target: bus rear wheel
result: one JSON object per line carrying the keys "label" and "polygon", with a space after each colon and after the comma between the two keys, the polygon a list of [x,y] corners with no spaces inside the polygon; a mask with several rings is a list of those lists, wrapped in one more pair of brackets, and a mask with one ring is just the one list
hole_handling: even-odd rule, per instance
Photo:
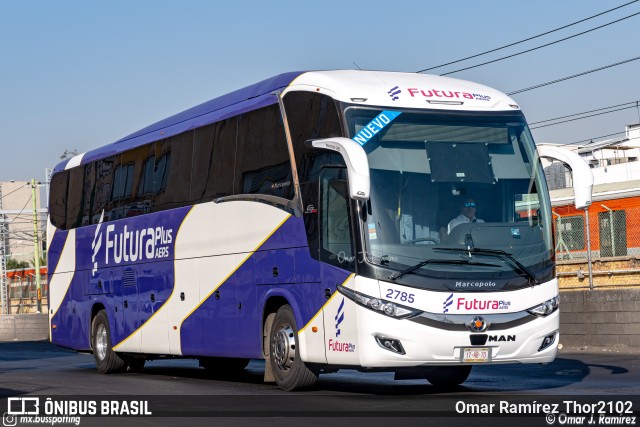
{"label": "bus rear wheel", "polygon": [[92,341],[93,353],[98,373],[105,374],[123,371],[126,365],[124,360],[115,352],[113,351],[110,333],[110,329],[108,319],[105,311],[101,309],[94,318],[92,324]]}
{"label": "bus rear wheel", "polygon": [[317,381],[318,375],[307,367],[301,359],[299,351],[298,331],[293,312],[289,305],[284,305],[276,313],[271,330],[269,342],[269,361],[277,384],[283,391],[289,391],[311,387]]}
{"label": "bus rear wheel", "polygon": [[425,372],[425,378],[433,385],[437,387],[447,388],[454,387],[463,383],[468,377],[472,369],[472,365],[463,365],[461,366],[449,366],[435,367]]}

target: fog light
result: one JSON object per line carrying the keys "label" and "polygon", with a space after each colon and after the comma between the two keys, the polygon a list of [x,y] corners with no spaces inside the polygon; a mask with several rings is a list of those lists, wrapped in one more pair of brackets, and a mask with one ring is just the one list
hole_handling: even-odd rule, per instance
{"label": "fog light", "polygon": [[549,335],[544,338],[541,345],[537,351],[541,351],[551,346],[555,341],[556,336],[556,332],[553,332],[553,333]]}
{"label": "fog light", "polygon": [[381,336],[375,336],[376,341],[380,347],[395,353],[399,354],[404,355],[405,353],[404,349],[399,340],[389,338]]}

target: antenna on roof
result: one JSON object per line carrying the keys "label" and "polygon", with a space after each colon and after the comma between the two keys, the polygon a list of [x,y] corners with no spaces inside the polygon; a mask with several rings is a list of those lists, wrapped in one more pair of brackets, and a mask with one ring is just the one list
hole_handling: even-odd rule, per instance
{"label": "antenna on roof", "polygon": [[352,61],[354,65],[359,69],[357,70],[362,70],[355,61]]}

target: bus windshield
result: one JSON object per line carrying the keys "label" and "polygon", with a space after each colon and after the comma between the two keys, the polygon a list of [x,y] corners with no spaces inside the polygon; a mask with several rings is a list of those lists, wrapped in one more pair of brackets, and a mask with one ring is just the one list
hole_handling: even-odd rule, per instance
{"label": "bus windshield", "polygon": [[359,222],[367,262],[398,272],[389,276],[390,281],[413,275],[410,284],[432,289],[442,278],[477,283],[487,280],[512,280],[511,288],[535,284],[553,263],[553,247],[551,233],[551,214],[544,174],[536,156],[534,143],[523,116],[519,111],[493,113],[403,110],[391,111],[350,106],[344,109],[349,136],[361,144],[367,153],[370,169],[371,191],[365,214]]}

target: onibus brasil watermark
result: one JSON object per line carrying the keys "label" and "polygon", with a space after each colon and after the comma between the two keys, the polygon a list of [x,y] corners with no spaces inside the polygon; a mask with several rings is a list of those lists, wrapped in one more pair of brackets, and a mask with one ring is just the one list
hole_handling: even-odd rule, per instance
{"label": "onibus brasil watermark", "polygon": [[7,399],[7,410],[3,415],[3,426],[10,427],[26,424],[33,424],[60,425],[66,424],[79,425],[82,416],[149,416],[153,414],[149,409],[148,401],[144,400],[55,400],[51,398],[29,397],[13,397]]}
{"label": "onibus brasil watermark", "polygon": [[533,415],[538,414],[544,417],[547,425],[637,425],[637,418],[633,408],[633,402],[623,400],[601,401],[585,403],[572,400],[563,400],[559,402],[540,402],[536,401],[515,403],[504,400],[484,403],[471,403],[460,400],[455,405],[455,410],[457,414],[482,415]]}

